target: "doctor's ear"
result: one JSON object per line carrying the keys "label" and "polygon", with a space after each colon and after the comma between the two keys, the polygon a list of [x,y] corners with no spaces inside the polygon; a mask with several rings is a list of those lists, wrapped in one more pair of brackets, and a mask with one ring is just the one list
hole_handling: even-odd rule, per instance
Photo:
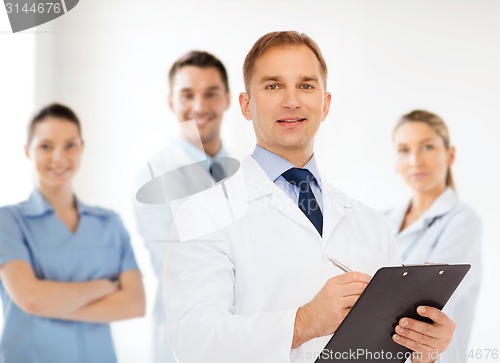
{"label": "doctor's ear", "polygon": [[31,156],[30,154],[29,147],[27,146],[26,147],[25,145],[24,150],[25,155],[29,160]]}
{"label": "doctor's ear", "polygon": [[323,108],[322,117],[321,121],[323,122],[326,118],[330,109],[331,103],[331,93],[326,91],[324,99],[324,104]]}
{"label": "doctor's ear", "polygon": [[448,160],[448,166],[450,166],[454,163],[455,159],[456,150],[455,147],[451,146],[450,146],[448,150],[449,155]]}
{"label": "doctor's ear", "polygon": [[249,95],[245,92],[241,92],[239,96],[239,101],[242,114],[245,118],[247,120],[252,120],[252,116],[251,114],[249,105],[250,99]]}

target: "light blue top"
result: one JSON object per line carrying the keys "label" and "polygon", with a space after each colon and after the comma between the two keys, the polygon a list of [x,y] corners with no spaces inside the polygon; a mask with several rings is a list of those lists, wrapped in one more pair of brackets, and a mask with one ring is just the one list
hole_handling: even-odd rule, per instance
{"label": "light blue top", "polygon": [[457,323],[452,343],[442,357],[441,362],[465,363],[466,359],[466,351],[472,330],[478,296],[481,284],[482,256],[481,250],[482,228],[480,219],[474,210],[459,201],[456,194],[451,188],[447,188],[433,203],[425,213],[401,232],[400,229],[409,206],[409,201],[386,213],[388,222],[397,244],[403,263],[408,264],[418,264],[427,262],[438,263],[466,263],[471,265],[471,269],[446,305],[444,311]]}
{"label": "light blue top", "polygon": [[[35,189],[27,201],[14,205],[0,208],[0,266],[12,260],[22,260],[30,263],[38,279],[69,282],[81,282],[105,278],[116,279],[122,272],[138,268],[133,254],[128,235],[118,215],[111,211],[87,206],[76,200],[80,218],[77,230],[74,234],[57,218],[52,208],[43,197],[39,191]],[[14,303],[0,280],[0,293],[3,304],[4,324],[0,341],[0,362],[39,363],[110,363],[117,362],[109,324],[87,323],[40,317],[26,313]]]}
{"label": "light blue top", "polygon": [[[294,165],[285,159],[265,149],[258,145],[257,144],[251,156],[261,166],[270,179],[292,199],[298,205],[299,195],[300,191],[298,187],[288,182],[282,175],[287,170],[295,167]],[[311,184],[311,189],[320,207],[321,211],[323,211],[323,201],[322,194],[321,177],[313,154],[311,158],[303,168],[310,171],[314,178]]]}

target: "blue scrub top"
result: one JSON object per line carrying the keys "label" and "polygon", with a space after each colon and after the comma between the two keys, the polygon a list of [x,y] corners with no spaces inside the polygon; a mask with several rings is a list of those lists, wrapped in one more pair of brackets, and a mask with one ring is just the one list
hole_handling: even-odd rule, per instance
{"label": "blue scrub top", "polygon": [[[27,201],[15,205],[0,208],[0,266],[12,260],[23,260],[31,264],[38,279],[69,282],[80,282],[105,278],[114,280],[123,272],[138,268],[130,243],[129,237],[118,215],[112,211],[86,206],[77,200],[77,207],[80,217],[78,229],[73,233],[57,218],[52,208],[43,197],[39,191],[35,190]],[[0,341],[0,362],[45,363],[110,363],[117,362],[109,324],[78,322],[39,317],[22,311],[11,299],[0,279],[0,293],[3,304],[4,324]]]}

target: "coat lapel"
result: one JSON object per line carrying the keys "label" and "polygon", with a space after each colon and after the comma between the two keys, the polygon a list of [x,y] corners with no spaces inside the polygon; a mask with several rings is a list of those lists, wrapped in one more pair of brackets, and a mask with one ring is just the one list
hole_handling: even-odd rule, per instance
{"label": "coat lapel", "polygon": [[271,199],[271,204],[278,210],[286,217],[318,234],[319,235],[315,227],[307,217],[292,200],[288,195],[277,186],[275,186]]}
{"label": "coat lapel", "polygon": [[325,182],[322,189],[323,199],[323,240],[326,241],[330,238],[333,232],[345,215],[348,209],[352,208],[353,201],[348,197],[330,184]]}

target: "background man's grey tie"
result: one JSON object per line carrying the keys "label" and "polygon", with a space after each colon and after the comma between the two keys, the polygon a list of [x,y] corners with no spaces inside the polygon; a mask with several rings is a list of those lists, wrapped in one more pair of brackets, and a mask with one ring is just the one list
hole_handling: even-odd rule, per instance
{"label": "background man's grey tie", "polygon": [[212,162],[210,166],[209,171],[213,179],[217,182],[218,182],[225,178],[226,176],[226,174],[221,164],[218,163],[214,161],[215,162]]}

